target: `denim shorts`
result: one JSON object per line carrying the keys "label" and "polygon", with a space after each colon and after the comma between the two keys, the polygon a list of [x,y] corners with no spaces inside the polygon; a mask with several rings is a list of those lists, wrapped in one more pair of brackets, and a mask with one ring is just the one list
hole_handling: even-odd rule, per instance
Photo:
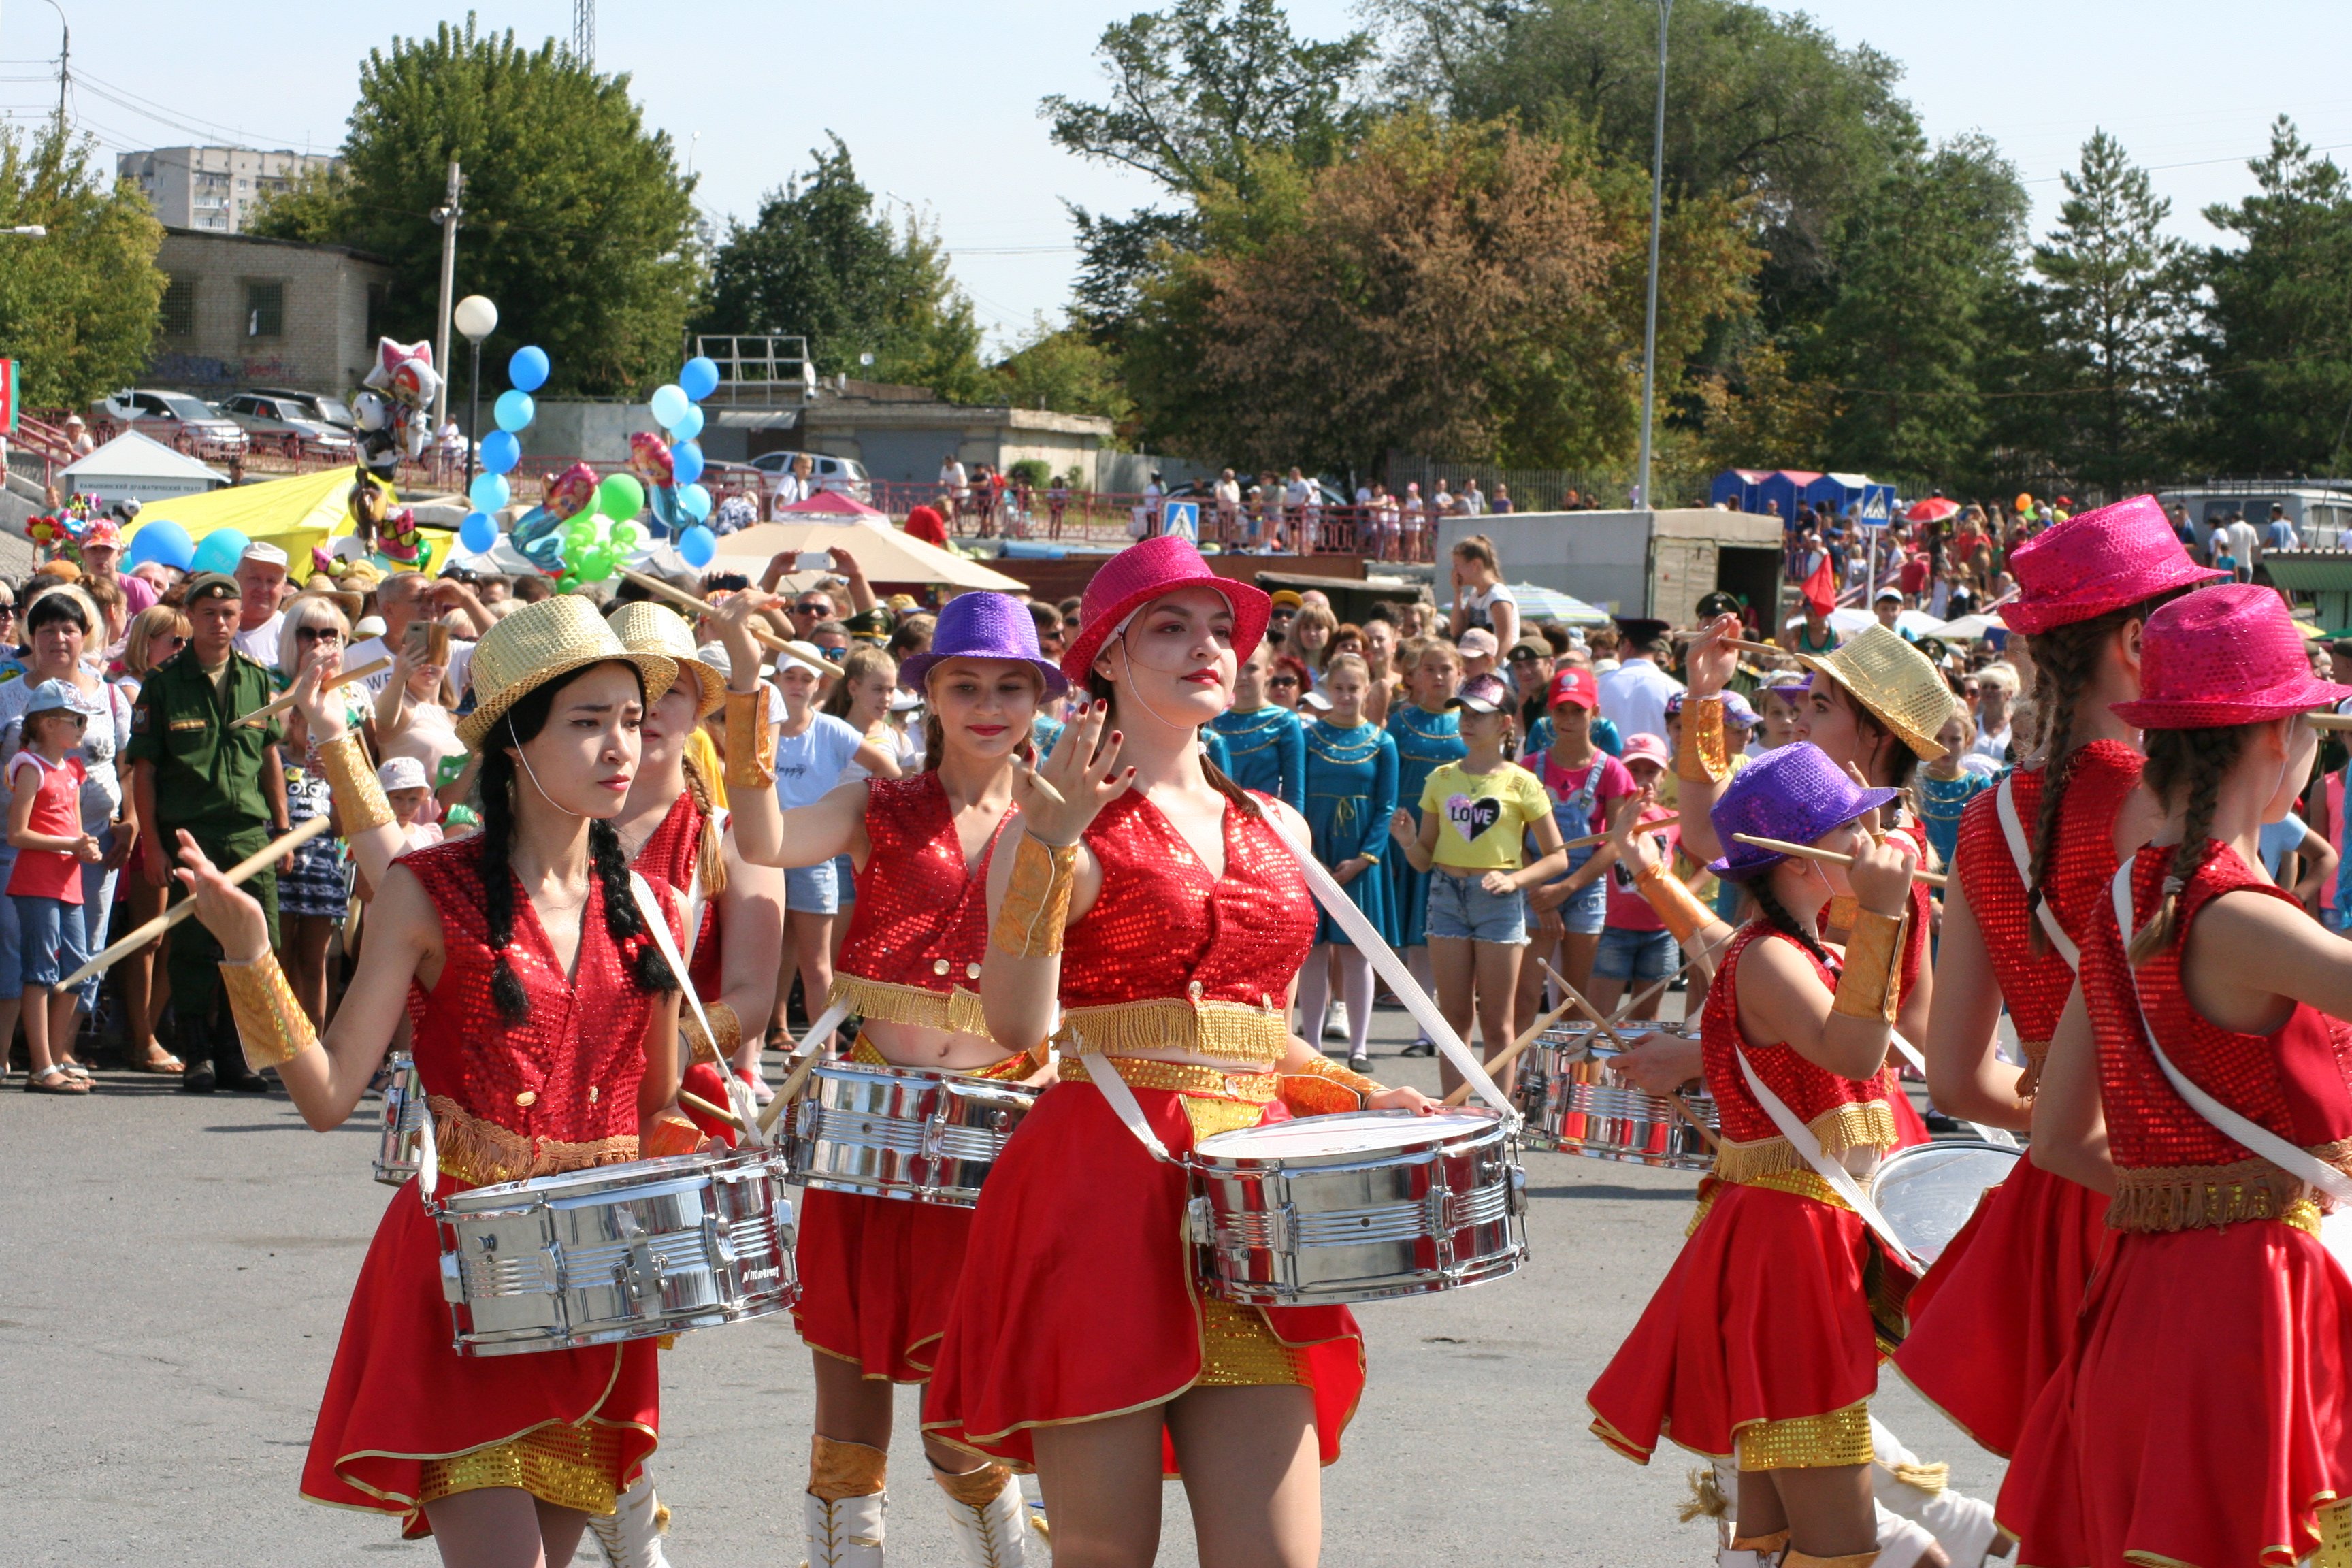
{"label": "denim shorts", "polygon": [[1594,975],[1631,984],[1646,984],[1664,978],[1678,966],[1678,945],[1671,931],[1610,927],[1603,931],[1595,955]]}
{"label": "denim shorts", "polygon": [[838,888],[835,862],[828,860],[814,866],[786,868],[787,911],[831,916],[839,913]]}
{"label": "denim shorts", "polygon": [[[1604,878],[1597,878],[1559,907],[1558,912],[1567,935],[1595,936],[1604,929],[1607,906],[1607,883]],[[1569,851],[1570,874],[1582,868],[1596,851],[1596,846]],[[1526,922],[1531,929],[1536,922],[1530,909],[1523,912]]]}
{"label": "denim shorts", "polygon": [[20,984],[54,986],[62,975],[80,967],[89,955],[84,935],[84,906],[54,898],[11,894],[9,900],[16,910],[21,952]]}
{"label": "denim shorts", "polygon": [[1519,892],[1497,894],[1487,891],[1481,883],[1482,871],[1461,877],[1441,868],[1430,877],[1425,935],[1437,939],[1468,940],[1518,946],[1528,942],[1525,900]]}
{"label": "denim shorts", "polygon": [[833,863],[835,889],[835,899],[838,910],[845,910],[855,903],[856,896],[855,879],[856,871],[853,858],[846,853],[835,858]]}

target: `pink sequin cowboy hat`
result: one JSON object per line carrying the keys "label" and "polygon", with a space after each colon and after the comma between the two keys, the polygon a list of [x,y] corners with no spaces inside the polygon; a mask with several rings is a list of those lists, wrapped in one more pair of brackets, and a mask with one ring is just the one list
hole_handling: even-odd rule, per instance
{"label": "pink sequin cowboy hat", "polygon": [[2224,584],[2192,594],[2161,605],[2147,620],[2142,643],[2141,697],[2113,706],[2117,716],[2140,728],[2203,729],[2253,723],[2329,707],[2352,697],[2352,687],[2313,677],[2305,642],[2294,627],[2289,608],[2274,589],[2253,584]]}
{"label": "pink sequin cowboy hat", "polygon": [[2009,568],[2022,589],[2018,598],[2000,607],[2000,617],[2011,630],[2030,636],[2099,616],[2173,590],[2193,587],[2228,574],[2196,565],[2179,542],[2162,507],[2152,496],[2143,495],[2074,516],[2030,540],[2010,555]]}
{"label": "pink sequin cowboy hat", "polygon": [[1061,668],[1073,682],[1083,686],[1103,645],[1121,629],[1131,616],[1155,599],[1190,586],[1206,586],[1223,595],[1234,613],[1233,646],[1237,658],[1246,659],[1261,641],[1270,619],[1271,602],[1267,594],[1252,584],[1215,574],[1191,542],[1174,535],[1162,535],[1136,543],[1114,556],[1097,571],[1083,595],[1080,631],[1062,654]]}

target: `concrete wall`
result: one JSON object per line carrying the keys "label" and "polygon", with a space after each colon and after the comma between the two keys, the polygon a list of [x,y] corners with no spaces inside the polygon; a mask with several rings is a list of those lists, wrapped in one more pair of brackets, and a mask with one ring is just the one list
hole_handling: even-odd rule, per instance
{"label": "concrete wall", "polygon": [[[370,287],[389,285],[392,268],[344,248],[167,228],[156,261],[176,287],[194,290],[186,330],[159,333],[148,376],[152,383],[215,396],[250,385],[284,386],[348,397],[373,366],[375,344],[368,335]],[[255,334],[250,289],[255,284],[276,284],[283,292],[279,330],[274,336]]]}
{"label": "concrete wall", "polygon": [[1748,571],[1726,574],[1723,552],[1769,551],[1776,561],[1780,540],[1778,520],[1689,508],[1654,512],[1628,510],[1521,513],[1443,520],[1439,525],[1437,596],[1441,605],[1451,601],[1444,561],[1455,541],[1469,534],[1486,534],[1496,546],[1506,581],[1528,583],[1570,594],[1612,613],[1654,615],[1684,624],[1692,618],[1696,600],[1720,584],[1743,589],[1761,560],[1742,554],[1735,558]]}
{"label": "concrete wall", "polygon": [[[644,401],[536,400],[534,422],[519,434],[525,467],[559,458],[618,462],[627,459],[629,437],[634,431],[656,432],[659,428]],[[463,422],[464,409],[453,395],[451,411]],[[491,428],[488,399],[485,399],[483,412],[485,429]],[[718,457],[705,446],[706,458]]]}

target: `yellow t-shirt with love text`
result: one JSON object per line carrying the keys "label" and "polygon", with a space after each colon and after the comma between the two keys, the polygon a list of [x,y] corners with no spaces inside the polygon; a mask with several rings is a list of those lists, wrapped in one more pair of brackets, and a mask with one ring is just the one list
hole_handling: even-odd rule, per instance
{"label": "yellow t-shirt with love text", "polygon": [[1428,775],[1419,805],[1423,813],[1437,813],[1440,826],[1433,853],[1434,864],[1454,870],[1516,870],[1521,867],[1523,837],[1533,823],[1550,817],[1550,804],[1538,777],[1526,768],[1507,761],[1490,773],[1474,775],[1457,763],[1444,764]]}

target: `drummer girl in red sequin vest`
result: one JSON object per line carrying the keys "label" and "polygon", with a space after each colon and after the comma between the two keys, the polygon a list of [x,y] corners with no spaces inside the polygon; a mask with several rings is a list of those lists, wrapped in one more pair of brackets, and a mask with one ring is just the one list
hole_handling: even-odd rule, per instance
{"label": "drummer girl in red sequin vest", "polygon": [[[695,1149],[700,1138],[677,1113],[676,984],[630,890],[626,863],[611,826],[635,775],[645,689],[667,691],[676,673],[669,659],[630,654],[583,599],[565,595],[517,612],[481,639],[472,676],[479,704],[458,728],[481,758],[482,833],[390,860],[400,833],[356,740],[319,686],[340,662],[331,650],[313,661],[296,683],[343,825],[379,888],[359,969],[322,1046],[276,968],[258,904],[226,883],[184,838],[184,880],[231,960],[221,966],[250,1062],[275,1067],[307,1121],[323,1131],[344,1123],[379,1068],[404,1002],[436,1135],[441,1184],[450,1191]],[[435,1229],[412,1183],[394,1195],[362,1268],[312,1438],[302,1489],[313,1500],[394,1514],[409,1535],[437,1534],[448,1561],[495,1565],[570,1561],[587,1518],[609,1513],[656,1443],[658,1385],[652,1342],[492,1358],[460,1358],[453,1349]]]}
{"label": "drummer girl in red sequin vest", "polygon": [[[1067,689],[1064,673],[1040,655],[1034,616],[1007,595],[961,594],[941,610],[929,649],[907,660],[900,679],[926,693],[926,770],[908,779],[869,779],[839,786],[813,805],[780,814],[773,789],[740,788],[736,828],[748,857],[773,864],[817,864],[846,853],[856,867],[858,898],[826,1005],[845,1004],[862,1023],[848,1060],[1015,1080],[1039,1075],[1039,1063],[991,1039],[977,989],[987,944],[986,881],[992,848],[1013,816],[1013,783],[1042,699]],[[811,1477],[804,1505],[810,1563],[875,1565],[880,1556],[843,1556],[842,1541],[879,1541],[895,1384],[923,1384],[930,1375],[972,1226],[971,1209],[811,1189],[803,1194],[797,1256],[802,1291],[793,1318],[813,1352],[816,1394]],[[1019,1487],[1006,1468],[932,1438],[925,1446],[965,1560],[977,1568],[1013,1568],[1043,1556],[1029,1542]],[[730,710],[730,768],[758,743]]]}
{"label": "drummer girl in red sequin vest", "polygon": [[1999,1502],[2026,1563],[2336,1563],[2351,1532],[2352,1282],[2319,1235],[2321,1214],[2337,1206],[2307,1175],[2352,1191],[2327,1173],[2352,1169],[2352,943],[2327,931],[2261,871],[2261,829],[2284,818],[2310,776],[2318,738],[2301,715],[2352,698],[2352,688],[2315,679],[2284,602],[2268,587],[2222,584],[2195,592],[2154,612],[2144,632],[2142,695],[2116,714],[2145,730],[2147,784],[2168,812],[2155,840],[2136,854],[2084,928],[2079,985],[2061,1019],[2035,1102],[2031,1158],[2059,1175],[2111,1194],[2112,1250],[2092,1281],[2067,1355],[2029,1415]]}
{"label": "drummer girl in red sequin vest", "polygon": [[[1934,1102],[1948,1114],[2022,1132],[2027,1127],[2040,1064],[2074,979],[2070,955],[2106,895],[2119,856],[2147,841],[2162,812],[2138,787],[2137,731],[2112,710],[2139,695],[2141,631],[2155,607],[2218,574],[2191,563],[2158,502],[2146,496],[2077,515],[2035,537],[2010,558],[2021,594],[2000,611],[2012,632],[2029,637],[2043,737],[2041,752],[1968,805],[1943,908],[1934,1007],[1924,1045]],[[2105,1196],[2021,1160],[1940,1256],[1908,1300],[1911,1329],[1895,1362],[1909,1381],[1986,1448],[2011,1454],[2026,1415],[2071,1341],[2084,1288],[2105,1243]],[[2004,1002],[2028,1063],[2022,1070],[1995,1056],[1996,1033]]]}
{"label": "drummer girl in red sequin vest", "polygon": [[[1734,1552],[1788,1552],[1786,1564],[1865,1568],[1876,1554],[1868,1402],[1876,1386],[1881,1320],[1908,1280],[1833,1187],[1784,1135],[1747,1078],[1751,1070],[1845,1172],[1864,1178],[1897,1140],[1882,1063],[1888,1047],[1899,920],[1908,902],[1916,858],[1903,837],[1874,843],[1856,821],[1895,795],[1857,787],[1817,748],[1800,742],[1769,753],[1737,775],[1713,809],[1713,828],[1730,851],[1709,868],[1743,885],[1756,913],[1724,952],[1702,1020],[1705,1080],[1719,1109],[1721,1142],[1696,1228],[1635,1327],[1589,1394],[1597,1436],[1643,1464],[1662,1436],[1711,1458],[1739,1458]],[[1855,933],[1842,954],[1814,936],[1816,920],[1831,898],[1856,898]],[[1735,831],[1853,854],[1852,868],[1783,856],[1733,840]]]}
{"label": "drummer girl in red sequin vest", "polygon": [[1163,1476],[1181,1471],[1203,1561],[1307,1568],[1320,1550],[1319,1460],[1331,1461],[1363,1384],[1361,1336],[1345,1308],[1243,1309],[1201,1294],[1186,1239],[1186,1173],[1150,1152],[1096,1081],[1115,1065],[1152,1138],[1174,1152],[1202,1137],[1290,1114],[1285,1100],[1328,1110],[1430,1105],[1339,1068],[1287,1029],[1288,998],[1316,934],[1316,909],[1276,819],[1300,847],[1311,842],[1304,819],[1276,800],[1243,791],[1204,765],[1195,736],[1230,701],[1236,665],[1264,636],[1269,602],[1256,588],[1216,576],[1185,540],[1164,536],[1128,549],[1096,574],[1062,668],[1094,691],[1044,765],[1018,773],[1020,816],[1001,843],[990,873],[991,944],[981,984],[991,1032],[1001,1043],[1043,1050],[1059,1018],[1059,1079],[1013,1134],[982,1193],[962,1278],[926,1403],[926,1429],[1042,1476],[1058,1562],[1092,1568],[1148,1568],[1158,1550]]}

